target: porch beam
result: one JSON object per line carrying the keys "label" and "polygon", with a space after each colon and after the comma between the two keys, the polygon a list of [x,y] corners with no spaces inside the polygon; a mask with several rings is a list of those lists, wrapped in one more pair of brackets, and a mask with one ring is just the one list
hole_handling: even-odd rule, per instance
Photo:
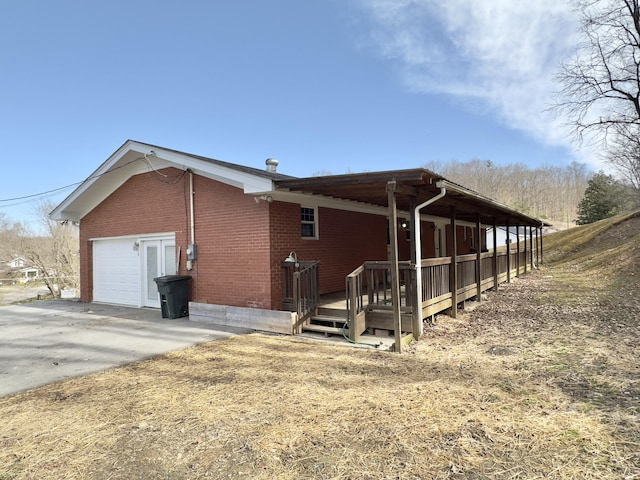
{"label": "porch beam", "polygon": [[[418,189],[404,184],[397,184],[396,182],[395,190],[395,194],[404,195],[408,196],[409,197],[417,197],[419,193]],[[390,183],[392,182],[387,182]]]}
{"label": "porch beam", "polygon": [[395,348],[397,353],[402,353],[402,338],[401,323],[400,300],[399,272],[398,259],[398,242],[397,238],[398,232],[397,220],[396,191],[397,185],[396,181],[389,181],[387,184],[388,205],[389,213],[388,217],[390,242],[389,249],[389,257],[391,277],[391,287]]}

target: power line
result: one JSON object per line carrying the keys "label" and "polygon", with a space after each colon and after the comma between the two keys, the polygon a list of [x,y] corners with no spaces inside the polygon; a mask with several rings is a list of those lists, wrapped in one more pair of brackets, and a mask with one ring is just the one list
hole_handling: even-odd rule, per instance
{"label": "power line", "polygon": [[43,196],[54,193],[80,185],[86,181],[102,177],[102,176],[115,171],[121,168],[123,168],[139,160],[143,159],[147,161],[149,165],[150,169],[156,171],[150,164],[148,160],[146,154],[145,156],[136,158],[126,164],[115,167],[100,174],[89,177],[85,180],[43,192],[17,197],[5,199],[0,199],[0,203],[4,203],[16,201],[25,200],[37,197]]}
{"label": "power line", "polygon": [[41,196],[47,195],[53,193],[73,187],[80,185],[80,184],[84,182],[78,182],[62,187],[47,191],[29,195],[11,198],[5,199],[0,199],[0,203],[15,201],[28,199]]}

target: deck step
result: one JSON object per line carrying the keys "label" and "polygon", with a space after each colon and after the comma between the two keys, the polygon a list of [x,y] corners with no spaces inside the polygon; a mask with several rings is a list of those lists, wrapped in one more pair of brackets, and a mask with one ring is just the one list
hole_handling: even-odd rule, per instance
{"label": "deck step", "polygon": [[317,315],[313,315],[310,319],[312,323],[317,322],[337,324],[342,324],[346,323],[346,318],[337,316],[329,315],[324,315],[321,314]]}
{"label": "deck step", "polygon": [[329,316],[341,318],[344,322],[347,317],[347,312],[345,309],[326,307],[320,306],[318,309],[318,314],[321,316]]}
{"label": "deck step", "polygon": [[[303,325],[302,330],[307,331],[318,332],[328,334],[342,335],[343,331],[342,327],[335,327],[323,325],[316,324],[310,323],[312,324]],[[345,329],[345,333],[348,332],[348,329]]]}
{"label": "deck step", "polygon": [[[331,334],[338,335],[343,335],[343,326],[346,322],[345,318],[339,316],[325,315],[315,315],[310,318],[309,322],[302,326],[303,331],[309,331],[325,333],[325,335]],[[348,328],[344,328],[345,332],[348,332]]]}

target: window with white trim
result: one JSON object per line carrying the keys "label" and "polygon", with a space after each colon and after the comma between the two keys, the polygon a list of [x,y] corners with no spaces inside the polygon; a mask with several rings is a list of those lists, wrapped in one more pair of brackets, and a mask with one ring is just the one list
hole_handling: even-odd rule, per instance
{"label": "window with white trim", "polygon": [[301,209],[301,235],[303,239],[318,239],[318,221],[317,208],[313,207],[306,207],[302,206]]}

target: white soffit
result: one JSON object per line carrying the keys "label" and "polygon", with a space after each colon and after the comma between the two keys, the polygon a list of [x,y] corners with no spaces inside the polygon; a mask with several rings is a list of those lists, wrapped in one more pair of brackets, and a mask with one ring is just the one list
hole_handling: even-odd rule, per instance
{"label": "white soffit", "polygon": [[169,167],[173,167],[184,170],[191,169],[195,174],[227,184],[240,189],[245,193],[271,191],[273,187],[272,181],[249,173],[197,158],[189,155],[134,141],[128,141],[115,152],[77,188],[51,212],[51,218],[63,220],[65,219],[78,221],[92,210],[130,178],[135,175]]}
{"label": "white soffit", "polygon": [[[184,169],[191,169],[195,174],[230,185],[243,190],[246,193],[251,193],[267,191],[271,191],[273,186],[270,179],[258,177],[249,173],[190,156],[154,147],[154,151],[160,160],[166,160],[178,168]],[[153,156],[148,158],[152,160]]]}

